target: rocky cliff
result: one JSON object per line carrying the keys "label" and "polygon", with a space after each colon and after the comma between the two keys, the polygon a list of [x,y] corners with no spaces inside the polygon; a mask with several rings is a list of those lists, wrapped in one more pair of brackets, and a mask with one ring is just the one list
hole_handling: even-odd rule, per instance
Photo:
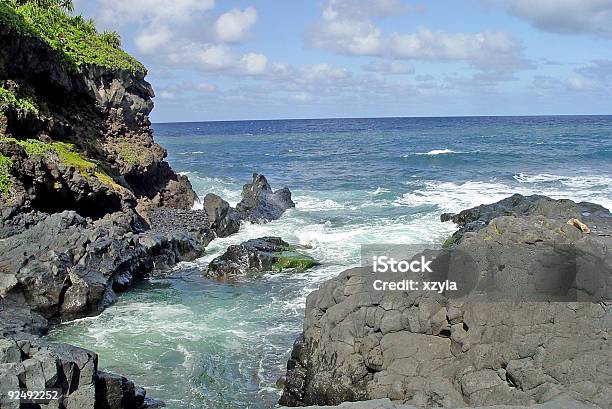
{"label": "rocky cliff", "polygon": [[211,237],[206,214],[197,216],[202,225],[187,231],[162,231],[151,225],[148,212],[154,209],[191,209],[196,197],[187,178],[176,174],[164,160],[167,152],[154,142],[148,116],[153,106],[153,90],[145,79],[145,68],[120,49],[116,37],[108,33],[97,33],[91,22],[67,15],[59,9],[29,1],[18,7],[11,0],[0,0],[0,231],[0,408],[25,407],[17,401],[8,399],[6,388],[37,390],[54,388],[60,390],[60,398],[51,402],[53,408],[144,408],[156,404],[145,398],[145,392],[123,377],[98,371],[96,353],[64,344],[49,343],[39,338],[55,323],[100,312],[136,279],[156,269],[164,269],[183,259],[192,259]]}
{"label": "rocky cliff", "polygon": [[187,179],[176,174],[164,160],[167,152],[153,141],[148,115],[153,107],[153,90],[145,78],[146,70],[117,48],[116,52],[131,64],[107,63],[103,66],[84,62],[77,64],[43,38],[27,31],[28,21],[9,7],[0,5],[0,90],[5,96],[0,102],[0,153],[4,159],[2,195],[5,205],[48,212],[68,209],[76,211],[83,216],[99,217],[138,203],[144,208],[155,206],[191,208],[196,197]]}
{"label": "rocky cliff", "polygon": [[[467,256],[473,273],[472,291],[457,298],[450,292],[376,291],[372,286],[373,275],[370,268],[350,269],[324,284],[307,297],[303,335],[295,342],[287,368],[286,384],[280,403],[287,406],[335,405],[345,401],[360,401],[384,398],[422,408],[437,407],[469,407],[499,405],[533,406],[555,400],[570,400],[566,407],[612,407],[612,303],[612,214],[601,206],[564,200],[559,201],[539,196],[525,197],[517,195],[498,203],[467,210],[456,215],[445,215],[442,219],[455,221],[460,227],[448,249],[437,252],[434,261],[456,254]],[[530,298],[551,284],[559,285],[570,298],[559,300]],[[389,281],[398,281],[407,277],[399,273],[386,276]],[[563,281],[568,269],[575,274],[569,281]]]}

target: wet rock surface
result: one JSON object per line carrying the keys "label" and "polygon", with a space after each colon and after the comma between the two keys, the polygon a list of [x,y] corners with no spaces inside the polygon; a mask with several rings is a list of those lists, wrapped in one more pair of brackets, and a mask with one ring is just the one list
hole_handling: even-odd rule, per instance
{"label": "wet rock surface", "polygon": [[278,219],[288,209],[295,207],[295,203],[291,200],[291,193],[287,187],[273,191],[266,178],[262,175],[254,173],[252,183],[244,185],[242,193],[242,201],[236,206],[236,210],[239,214],[241,219],[255,223],[259,223],[266,222]]}
{"label": "wet rock surface", "polygon": [[264,237],[256,239],[252,239],[237,245],[229,246],[226,252],[210,262],[205,274],[211,277],[221,278],[225,278],[253,273],[259,273],[271,271],[278,271],[289,268],[293,268],[299,270],[303,270],[317,264],[315,260],[309,256],[294,251],[290,245],[279,237]]}
{"label": "wet rock surface", "polygon": [[[327,408],[350,409],[417,409],[415,406],[402,404],[385,398],[381,399],[357,402],[346,402],[336,406],[308,406],[304,409],[323,409]],[[545,403],[527,406],[504,405],[500,405],[481,407],[471,407],[474,409],[571,409],[588,409],[592,407],[583,403],[571,400],[556,400]],[[285,407],[280,407],[280,409],[285,409]]]}
{"label": "wet rock surface", "polygon": [[239,231],[241,220],[239,213],[234,209],[227,202],[217,195],[210,193],[203,198],[203,208],[209,218],[209,223],[210,229],[214,232],[217,237],[226,237]]}
{"label": "wet rock surface", "polygon": [[0,403],[2,408],[13,409],[23,408],[19,401],[10,399],[6,392],[22,389],[37,391],[48,389],[55,389],[61,392],[58,400],[49,400],[49,406],[29,404],[31,408],[48,407],[66,408],[143,409],[156,402],[146,398],[146,392],[122,376],[106,373],[98,370],[98,356],[93,352],[65,344],[48,342],[31,337],[4,338],[0,337]]}
{"label": "wet rock surface", "polygon": [[[451,292],[375,291],[372,285],[373,276],[370,269],[358,268],[348,270],[324,284],[307,298],[303,335],[296,340],[287,367],[286,383],[280,403],[287,406],[336,405],[346,401],[364,401],[383,398],[421,408],[438,407],[492,407],[496,405],[523,407],[559,407],[555,400],[578,402],[567,407],[592,407],[607,408],[612,406],[612,375],[608,369],[612,358],[612,264],[610,243],[606,228],[612,215],[598,205],[531,197],[525,200],[516,196],[496,204],[472,209],[455,218],[464,231],[457,235],[459,243],[439,254],[463,253],[470,256],[477,273],[474,289],[464,296],[456,297]],[[577,279],[566,291],[570,301],[535,301],[525,295],[541,294],[540,284],[556,276],[554,267],[548,271],[550,255],[566,254],[567,249],[574,249],[579,256],[574,261],[578,279],[586,273],[590,280]],[[566,221],[574,217],[579,218],[596,232],[588,234]],[[395,282],[405,276],[398,273],[384,278]],[[497,290],[501,298],[494,293],[481,293],[481,288]]]}

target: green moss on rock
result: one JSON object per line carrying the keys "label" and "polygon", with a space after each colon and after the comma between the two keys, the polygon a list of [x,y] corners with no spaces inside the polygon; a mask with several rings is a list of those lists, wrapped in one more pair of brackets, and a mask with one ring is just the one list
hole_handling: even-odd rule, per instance
{"label": "green moss on rock", "polygon": [[83,176],[87,178],[93,177],[99,180],[101,183],[110,187],[117,191],[124,189],[114,181],[114,180],[95,163],[88,160],[75,150],[74,145],[62,142],[55,142],[47,143],[34,139],[19,140],[14,138],[0,137],[0,142],[5,141],[9,141],[17,144],[24,148],[28,156],[40,155],[46,157],[54,157],[58,159],[60,163],[66,167],[74,168]]}
{"label": "green moss on rock", "polygon": [[278,252],[273,254],[276,260],[272,267],[274,271],[282,271],[285,269],[294,269],[302,271],[310,268],[319,264],[315,259],[307,255],[302,254],[298,252],[288,250],[286,251]]}
{"label": "green moss on rock", "polygon": [[1,154],[0,155],[0,192],[3,203],[10,200],[11,191],[13,186],[10,176],[9,172],[12,166],[12,162],[11,159]]}

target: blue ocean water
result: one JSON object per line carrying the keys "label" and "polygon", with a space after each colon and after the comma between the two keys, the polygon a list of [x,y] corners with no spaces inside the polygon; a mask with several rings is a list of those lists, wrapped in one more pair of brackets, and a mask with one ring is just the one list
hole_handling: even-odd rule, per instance
{"label": "blue ocean water", "polygon": [[[98,351],[101,367],[124,374],[147,388],[151,396],[166,400],[169,408],[273,408],[280,393],[276,380],[284,374],[284,365],[293,341],[301,329],[305,297],[323,281],[358,263],[360,243],[428,243],[438,245],[455,230],[453,225],[439,222],[439,214],[495,201],[516,192],[592,201],[612,208],[612,116],[589,116],[585,117],[499,117],[344,119],[154,124],[155,139],[168,150],[168,160],[177,171],[187,174],[199,196],[213,191],[235,205],[240,199],[241,185],[249,181],[253,172],[264,173],[275,188],[289,186],[298,206],[276,221],[266,225],[245,225],[237,235],[212,242],[205,256],[194,263],[182,263],[170,277],[148,280],[120,297],[119,302],[99,316],[65,324],[51,334],[52,339],[68,341]],[[265,235],[278,235],[292,243],[306,245],[322,265],[302,274],[288,272],[226,284],[202,278],[200,271],[230,244]]]}

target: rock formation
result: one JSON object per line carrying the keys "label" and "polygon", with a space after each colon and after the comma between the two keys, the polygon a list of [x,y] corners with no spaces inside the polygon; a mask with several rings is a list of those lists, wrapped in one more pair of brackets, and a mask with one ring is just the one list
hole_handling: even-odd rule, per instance
{"label": "rock formation", "polygon": [[289,269],[304,270],[317,264],[313,258],[295,251],[289,244],[285,242],[279,237],[263,237],[256,239],[252,239],[237,245],[229,246],[225,253],[210,262],[205,274],[212,277],[221,278],[228,278],[233,276],[244,275],[248,273],[258,273],[270,271],[281,271],[284,269]]}
{"label": "rock formation", "polygon": [[[612,407],[612,375],[608,369],[612,358],[612,235],[610,212],[598,205],[516,195],[495,204],[477,207],[443,219],[455,220],[460,226],[452,246],[438,255],[466,254],[472,259],[477,274],[474,290],[460,298],[450,292],[374,291],[372,284],[373,276],[369,268],[350,269],[324,284],[307,298],[303,335],[296,340],[287,367],[286,382],[280,404],[289,406],[335,405],[345,401],[360,401],[385,398],[423,408],[440,406],[453,408],[501,405],[557,407],[551,403],[554,399],[582,402],[570,407]],[[529,297],[542,291],[542,284],[558,278],[558,270],[549,268],[550,254],[566,255],[573,250],[575,279],[562,295],[570,297],[561,302],[547,300],[537,302]],[[573,217],[581,220],[593,230],[589,235],[566,221]],[[480,293],[491,288],[498,290],[501,298],[492,293]],[[402,278],[402,273],[386,277],[392,281]]]}
{"label": "rock formation", "polygon": [[237,205],[236,209],[242,219],[248,221],[255,223],[267,222],[278,219],[287,209],[295,207],[295,203],[291,200],[291,192],[285,187],[273,192],[266,178],[262,175],[254,173],[252,183],[243,185],[242,198],[241,202]]}
{"label": "rock formation", "polygon": [[203,198],[203,208],[209,217],[209,225],[211,230],[215,233],[217,237],[226,237],[239,231],[241,221],[240,216],[237,211],[230,206],[230,204],[215,194],[209,193]]}
{"label": "rock formation", "polygon": [[[106,408],[110,409],[145,408],[155,403],[145,399],[145,392],[123,377],[98,371],[96,354],[70,345],[46,342],[39,338],[56,322],[98,313],[114,301],[116,292],[125,290],[133,280],[154,270],[168,268],[180,260],[193,258],[210,239],[206,216],[199,228],[175,230],[160,222],[159,212],[148,215],[147,211],[160,207],[173,208],[176,226],[182,227],[180,209],[191,209],[196,197],[187,178],[176,174],[164,160],[167,152],[153,141],[148,115],[153,107],[151,86],[145,81],[146,69],[95,30],[86,20],[68,16],[53,5],[26,4],[22,7],[50,7],[29,15],[10,2],[0,1],[0,177],[0,384],[2,388],[61,389],[61,399],[49,404],[58,408]],[[1,407],[19,407],[19,403],[6,401],[3,393]],[[33,25],[31,18],[44,19]]]}

